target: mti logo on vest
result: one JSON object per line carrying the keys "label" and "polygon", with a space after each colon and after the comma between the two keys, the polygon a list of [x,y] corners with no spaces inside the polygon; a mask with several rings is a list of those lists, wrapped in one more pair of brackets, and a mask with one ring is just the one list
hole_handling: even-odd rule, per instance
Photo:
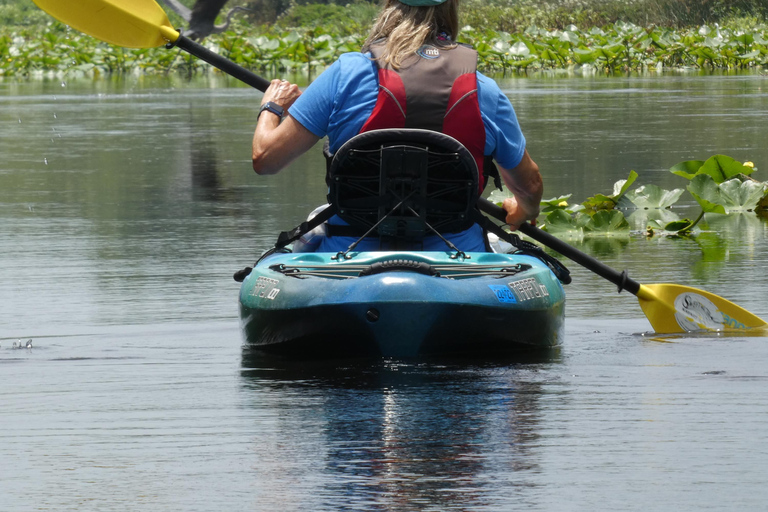
{"label": "mti logo on vest", "polygon": [[423,45],[418,49],[416,53],[421,57],[427,59],[436,59],[440,57],[440,52],[436,47],[429,45]]}

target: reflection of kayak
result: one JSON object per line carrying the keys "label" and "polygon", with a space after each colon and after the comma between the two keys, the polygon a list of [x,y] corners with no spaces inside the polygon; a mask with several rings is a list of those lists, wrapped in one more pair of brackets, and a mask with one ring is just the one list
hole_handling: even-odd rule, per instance
{"label": "reflection of kayak", "polygon": [[[328,173],[329,207],[291,232],[283,233],[275,247],[251,267],[235,276],[243,282],[240,293],[240,312],[247,344],[258,351],[302,358],[376,355],[399,357],[461,353],[479,354],[556,346],[560,341],[564,320],[564,291],[554,270],[564,282],[569,282],[566,269],[539,249],[504,232],[477,211],[478,169],[473,156],[456,140],[439,133],[422,130],[381,130],[352,137],[333,157]],[[355,241],[340,252],[303,252],[302,241],[325,226],[334,214],[347,223],[348,238]],[[448,238],[478,224],[509,244],[503,252],[461,252]],[[433,234],[445,241],[446,250],[412,250]],[[356,245],[372,236],[376,249]],[[294,253],[286,249],[295,240]]]}
{"label": "reflection of kayak", "polygon": [[430,252],[357,253],[351,260],[334,261],[329,253],[278,253],[262,259],[244,281],[240,293],[240,310],[244,333],[249,346],[266,352],[305,357],[376,355],[395,357],[462,352],[482,353],[554,346],[560,341],[564,320],[564,291],[559,281],[542,261],[532,256],[488,253],[470,253],[470,258],[459,261],[450,258],[450,253]]}

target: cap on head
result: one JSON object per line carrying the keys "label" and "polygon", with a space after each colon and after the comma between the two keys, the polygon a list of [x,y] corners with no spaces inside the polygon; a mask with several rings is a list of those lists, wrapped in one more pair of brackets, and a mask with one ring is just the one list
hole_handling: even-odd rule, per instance
{"label": "cap on head", "polygon": [[411,6],[436,6],[446,2],[448,0],[398,0],[402,3]]}

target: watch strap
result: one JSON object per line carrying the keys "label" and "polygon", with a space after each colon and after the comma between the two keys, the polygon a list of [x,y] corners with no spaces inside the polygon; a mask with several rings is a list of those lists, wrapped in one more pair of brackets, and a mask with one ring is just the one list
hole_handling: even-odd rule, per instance
{"label": "watch strap", "polygon": [[260,116],[262,112],[267,111],[272,113],[276,115],[281,119],[284,115],[284,108],[274,102],[268,101],[260,107],[259,116]]}

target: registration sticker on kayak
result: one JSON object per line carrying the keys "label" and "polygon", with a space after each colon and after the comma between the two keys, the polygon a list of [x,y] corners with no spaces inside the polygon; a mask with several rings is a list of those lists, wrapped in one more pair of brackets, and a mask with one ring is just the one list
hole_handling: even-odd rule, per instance
{"label": "registration sticker on kayak", "polygon": [[257,280],[250,294],[252,296],[260,298],[265,298],[273,301],[280,291],[277,287],[279,285],[279,281],[277,280],[260,276]]}
{"label": "registration sticker on kayak", "polygon": [[488,285],[490,289],[494,292],[499,302],[504,303],[517,303],[517,299],[511,289],[506,285]]}
{"label": "registration sticker on kayak", "polygon": [[521,302],[525,302],[529,300],[536,299],[549,296],[549,293],[545,285],[540,284],[535,278],[530,278],[508,283],[509,288],[513,290]]}

